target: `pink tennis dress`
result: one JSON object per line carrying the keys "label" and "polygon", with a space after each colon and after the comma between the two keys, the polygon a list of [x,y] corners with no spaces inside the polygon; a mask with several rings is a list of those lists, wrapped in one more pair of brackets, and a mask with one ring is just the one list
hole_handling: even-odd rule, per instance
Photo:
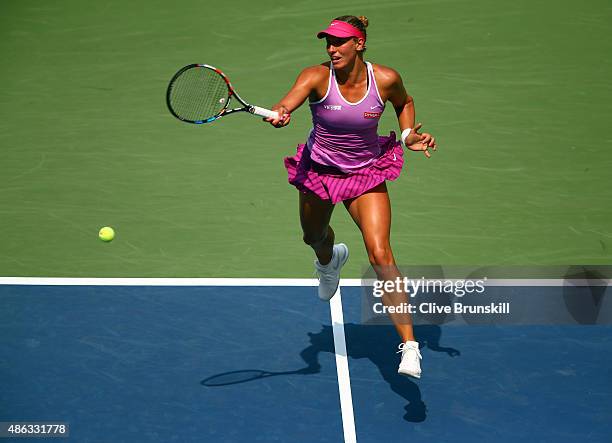
{"label": "pink tennis dress", "polygon": [[339,90],[334,71],[331,65],[327,93],[320,101],[310,103],[313,120],[313,126],[306,144],[298,144],[296,156],[283,159],[288,172],[289,182],[302,192],[311,192],[323,199],[335,203],[361,195],[386,180],[395,180],[400,174],[403,164],[403,150],[393,131],[388,137],[378,136],[377,131],[379,121],[385,106],[379,94],[371,64],[367,61],[368,88],[364,97],[353,104],[344,98]]}

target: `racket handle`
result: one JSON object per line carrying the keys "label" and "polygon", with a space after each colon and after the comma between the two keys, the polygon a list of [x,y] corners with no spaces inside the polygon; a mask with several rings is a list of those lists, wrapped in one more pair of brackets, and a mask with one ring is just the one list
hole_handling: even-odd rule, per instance
{"label": "racket handle", "polygon": [[277,119],[279,115],[276,111],[272,111],[267,109],[256,106],[252,106],[252,113],[255,115],[260,116],[266,118],[273,118]]}

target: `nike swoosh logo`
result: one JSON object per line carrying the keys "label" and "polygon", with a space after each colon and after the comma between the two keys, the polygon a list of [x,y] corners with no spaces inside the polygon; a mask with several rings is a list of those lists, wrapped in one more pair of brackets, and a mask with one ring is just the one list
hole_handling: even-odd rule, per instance
{"label": "nike swoosh logo", "polygon": [[378,108],[382,107],[379,105],[375,105],[377,106],[371,106],[371,110],[373,110],[377,108]]}

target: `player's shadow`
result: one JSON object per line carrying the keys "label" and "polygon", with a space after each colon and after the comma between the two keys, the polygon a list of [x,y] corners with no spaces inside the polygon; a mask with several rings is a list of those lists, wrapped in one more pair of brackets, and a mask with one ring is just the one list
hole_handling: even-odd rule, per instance
{"label": "player's shadow", "polygon": [[[348,356],[353,359],[367,358],[377,367],[382,377],[389,385],[392,391],[406,400],[404,420],[411,422],[421,422],[426,419],[427,411],[418,386],[413,379],[398,374],[397,370],[400,357],[396,353],[398,342],[397,334],[392,326],[372,326],[349,323],[344,325]],[[310,344],[299,353],[307,366],[297,370],[272,373],[259,370],[240,370],[214,375],[202,381],[202,385],[210,387],[241,383],[272,376],[303,375],[316,373],[320,372],[319,353],[324,352],[335,353],[332,327],[323,325],[321,331],[314,333],[308,333]],[[425,347],[433,351],[446,353],[450,356],[457,356],[461,353],[454,348],[440,347],[441,328],[436,325],[414,326],[415,335],[421,346],[421,350]]]}
{"label": "player's shadow", "polygon": [[[425,420],[427,411],[426,406],[422,399],[421,393],[416,380],[407,377],[397,373],[400,357],[396,352],[398,344],[397,334],[393,326],[372,326],[349,323],[344,325],[348,356],[353,359],[367,358],[377,367],[382,377],[389,385],[392,391],[406,400],[404,420],[411,422],[421,422]],[[321,351],[334,353],[334,348],[332,330],[331,326],[323,326],[323,330],[315,334],[309,333],[311,346],[302,351],[301,356],[311,367],[316,365],[316,354]],[[441,328],[436,325],[414,326],[415,335],[420,344],[422,349],[426,347],[433,351],[446,353],[451,356],[457,356],[461,353],[454,348],[440,347]]]}

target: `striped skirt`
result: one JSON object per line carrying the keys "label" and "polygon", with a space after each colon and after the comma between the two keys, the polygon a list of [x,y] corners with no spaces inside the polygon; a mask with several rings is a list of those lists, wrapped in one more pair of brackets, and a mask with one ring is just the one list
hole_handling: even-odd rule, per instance
{"label": "striped skirt", "polygon": [[389,136],[379,137],[379,142],[382,149],[381,154],[374,162],[363,168],[346,174],[335,168],[319,164],[311,160],[309,151],[304,144],[298,145],[296,155],[292,157],[285,157],[284,163],[288,173],[288,181],[300,191],[306,193],[314,193],[323,200],[330,200],[334,204],[344,200],[353,198],[363,194],[386,180],[395,180],[400,174],[404,162],[401,142],[396,141],[395,133],[391,132]]}

